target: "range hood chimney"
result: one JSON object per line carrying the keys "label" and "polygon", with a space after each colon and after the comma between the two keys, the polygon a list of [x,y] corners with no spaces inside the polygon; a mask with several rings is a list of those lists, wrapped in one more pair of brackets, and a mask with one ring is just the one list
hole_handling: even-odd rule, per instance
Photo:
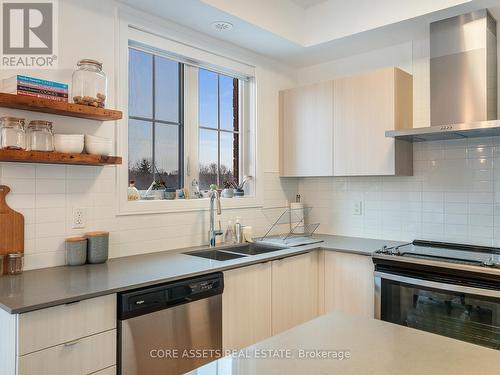
{"label": "range hood chimney", "polygon": [[420,141],[500,135],[500,123],[497,116],[497,50],[496,21],[487,10],[485,9],[435,22],[430,24],[430,94],[431,126],[426,128],[415,128],[410,130],[386,132],[386,136],[412,141]]}

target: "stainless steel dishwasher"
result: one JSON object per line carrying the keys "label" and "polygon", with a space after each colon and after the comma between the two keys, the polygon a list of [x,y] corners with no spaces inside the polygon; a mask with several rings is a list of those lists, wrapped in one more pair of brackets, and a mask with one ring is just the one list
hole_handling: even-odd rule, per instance
{"label": "stainless steel dishwasher", "polygon": [[222,350],[222,294],[224,285],[222,272],[117,294],[118,295],[118,357],[119,375],[149,375],[182,374],[218,358]]}

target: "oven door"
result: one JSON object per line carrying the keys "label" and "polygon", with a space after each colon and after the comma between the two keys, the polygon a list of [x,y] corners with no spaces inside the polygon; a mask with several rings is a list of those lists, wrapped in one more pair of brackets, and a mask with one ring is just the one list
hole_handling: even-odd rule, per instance
{"label": "oven door", "polygon": [[417,329],[500,350],[500,290],[488,289],[445,283],[383,272],[375,272],[376,317],[382,320]]}

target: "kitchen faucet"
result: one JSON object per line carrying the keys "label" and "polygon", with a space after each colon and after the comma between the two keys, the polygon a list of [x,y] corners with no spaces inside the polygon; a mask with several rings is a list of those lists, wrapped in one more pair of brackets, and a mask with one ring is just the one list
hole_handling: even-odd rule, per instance
{"label": "kitchen faucet", "polygon": [[[211,190],[210,195],[210,218],[209,241],[209,247],[215,247],[216,243],[216,237],[223,234],[222,230],[219,228],[217,231],[215,228],[215,214],[221,215],[221,207],[219,194],[217,190]],[[215,211],[215,204],[217,207],[217,211]]]}

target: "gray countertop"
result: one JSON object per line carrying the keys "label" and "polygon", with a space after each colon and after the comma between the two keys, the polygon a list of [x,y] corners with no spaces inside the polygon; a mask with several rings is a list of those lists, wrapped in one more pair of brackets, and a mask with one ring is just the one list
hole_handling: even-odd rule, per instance
{"label": "gray countertop", "polygon": [[[346,315],[336,312],[320,317],[249,347],[237,353],[210,363],[187,375],[245,375],[255,374],[278,375],[327,374],[358,375],[362,374],[381,375],[419,375],[423,374],[444,375],[496,374],[499,372],[500,352],[495,350],[373,319]],[[328,357],[304,359],[305,353],[309,353],[309,358],[314,352]],[[276,358],[263,358],[272,355]],[[344,355],[344,359],[340,360],[340,355]],[[337,355],[337,359],[332,358]]]}
{"label": "gray countertop", "polygon": [[10,313],[21,313],[118,292],[175,280],[187,277],[234,268],[311,251],[320,248],[327,250],[350,252],[369,256],[385,244],[389,245],[402,244],[399,242],[328,235],[316,235],[325,242],[303,246],[221,262],[182,254],[187,251],[192,251],[206,247],[197,247],[111,259],[104,264],[70,267],[66,266],[27,271],[20,275],[0,277],[0,307]]}

